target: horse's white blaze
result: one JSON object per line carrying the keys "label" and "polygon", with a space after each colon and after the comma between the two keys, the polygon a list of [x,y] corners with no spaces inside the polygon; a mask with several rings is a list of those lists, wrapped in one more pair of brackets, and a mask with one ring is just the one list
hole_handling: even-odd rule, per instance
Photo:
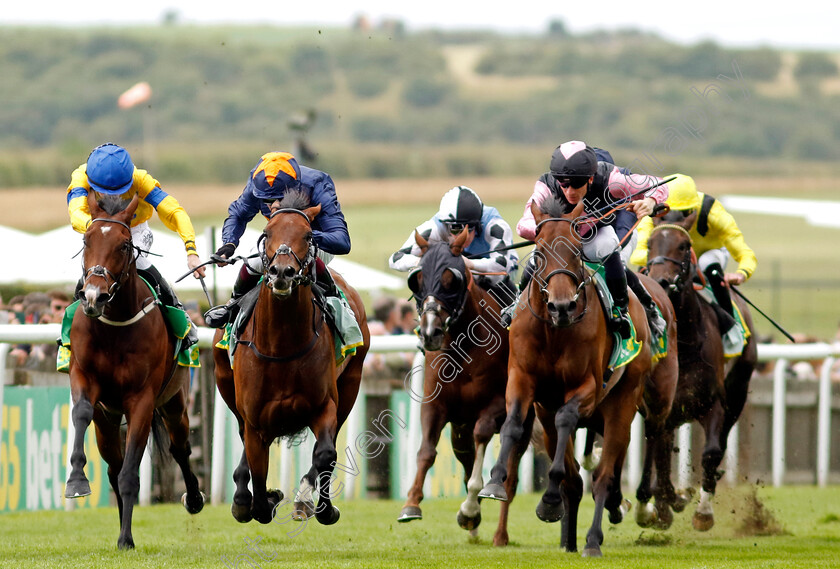
{"label": "horse's white blaze", "polygon": [[109,226],[102,226],[101,229],[102,234],[105,235],[111,230],[111,227]]}
{"label": "horse's white blaze", "polygon": [[467,497],[460,507],[460,511],[466,516],[471,518],[476,516],[480,511],[480,506],[478,500],[478,493],[484,486],[482,474],[482,470],[486,448],[486,444],[482,443],[477,446],[476,451],[476,455],[471,476],[467,484]]}
{"label": "horse's white blaze", "polygon": [[713,514],[713,508],[712,501],[714,497],[714,494],[701,489],[700,496],[700,500],[697,509],[696,508],[697,513],[711,515]]}
{"label": "horse's white blaze", "polygon": [[89,284],[85,287],[84,292],[85,298],[88,305],[95,305],[97,299],[99,295],[99,288],[95,286]]}

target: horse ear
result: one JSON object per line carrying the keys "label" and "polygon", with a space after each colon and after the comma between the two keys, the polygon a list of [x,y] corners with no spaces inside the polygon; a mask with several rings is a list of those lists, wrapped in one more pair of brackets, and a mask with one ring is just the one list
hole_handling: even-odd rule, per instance
{"label": "horse ear", "polygon": [[303,212],[311,222],[314,221],[315,217],[321,212],[321,206],[322,205],[318,204],[314,206],[303,210]]}
{"label": "horse ear", "polygon": [[573,218],[577,218],[581,217],[584,213],[584,209],[585,205],[582,199],[575,207],[572,211],[570,215]]}
{"label": "horse ear", "polygon": [[531,203],[530,209],[534,218],[536,223],[538,224],[548,217],[547,214],[543,213],[540,208],[534,200]]}
{"label": "horse ear", "polygon": [[95,195],[92,191],[88,192],[87,199],[88,206],[91,217],[93,219],[97,218],[102,216],[103,210],[99,206]]}
{"label": "horse ear", "polygon": [[125,223],[129,223],[129,222],[133,217],[136,210],[139,204],[139,194],[135,194],[131,200],[128,205],[117,217],[120,217]]}
{"label": "horse ear", "polygon": [[454,240],[450,245],[450,249],[451,253],[455,256],[459,256],[463,253],[464,245],[468,237],[469,231],[469,227],[465,225],[461,232],[456,236]]}
{"label": "horse ear", "polygon": [[415,229],[414,235],[415,237],[415,241],[421,249],[421,255],[425,252],[429,245],[429,242]]}

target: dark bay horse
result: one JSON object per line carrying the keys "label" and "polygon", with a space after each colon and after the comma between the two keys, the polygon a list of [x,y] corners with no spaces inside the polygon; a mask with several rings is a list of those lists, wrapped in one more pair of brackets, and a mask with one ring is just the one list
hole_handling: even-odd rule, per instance
{"label": "dark bay horse", "polygon": [[[245,449],[233,476],[236,484],[231,512],[239,522],[255,519],[261,523],[270,523],[282,498],[282,493],[266,489],[270,444],[279,437],[291,437],[308,427],[316,438],[311,468],[303,478],[295,502],[295,518],[304,519],[314,515],[321,524],[329,525],[338,521],[341,512],[331,502],[330,483],[337,457],[336,439],[355,402],[360,386],[364,358],[370,346],[370,338],[361,297],[337,272],[331,274],[347,298],[362,331],[363,343],[340,364],[336,365],[334,334],[312,292],[316,256],[311,223],[320,211],[321,205],[310,207],[306,195],[289,191],[282,201],[274,203],[262,238],[263,278],[254,312],[240,337],[232,369],[227,350],[215,348],[214,354],[217,388],[238,421]],[[312,496],[316,493],[320,497],[316,509]],[[220,340],[223,330],[216,332],[216,341]],[[252,480],[253,493],[247,488]]]}
{"label": "dark bay horse", "polygon": [[[469,230],[465,229],[452,243],[429,242],[415,232],[415,238],[422,251],[419,268],[409,275],[409,286],[418,302],[419,332],[426,353],[423,397],[421,408],[422,442],[417,455],[417,472],[398,520],[404,522],[423,518],[420,506],[425,478],[436,457],[436,448],[445,424],[451,424],[451,444],[457,460],[462,464],[467,495],[457,514],[458,525],[475,535],[482,516],[477,494],[483,487],[482,468],[487,447],[494,433],[498,433],[505,417],[505,388],[507,380],[508,331],[499,321],[500,299],[477,285],[462,256]],[[508,466],[511,473],[506,482],[506,489],[512,500],[516,490],[518,464],[529,442],[529,436],[524,436],[511,456]],[[501,508],[499,523],[493,541],[494,545],[508,545],[507,522],[509,503],[505,501]]]}
{"label": "dark bay horse", "polygon": [[[714,525],[713,500],[719,473],[718,469],[725,453],[728,434],[740,415],[747,397],[750,378],[757,361],[756,336],[750,336],[739,355],[731,358],[725,357],[716,314],[712,306],[700,297],[693,284],[697,269],[690,235],[686,228],[691,227],[692,217],[684,219],[678,222],[668,217],[655,226],[649,237],[647,271],[668,293],[677,315],[677,331],[679,347],[679,380],[675,401],[666,425],[668,434],[659,449],[661,464],[670,469],[674,430],[680,425],[697,419],[705,432],[705,445],[702,456],[703,473],[700,502],[692,519],[694,528],[703,532]],[[687,500],[684,494],[678,495],[671,484],[669,472],[658,473],[659,485],[666,485],[665,498],[674,505],[675,511],[681,511]],[[738,306],[748,327],[752,329],[752,319],[746,304],[736,295],[732,302]]]}
{"label": "dark bay horse", "polygon": [[[119,549],[134,548],[131,526],[133,509],[139,493],[139,467],[156,414],[162,419],[170,437],[170,451],[181,469],[187,490],[181,501],[190,513],[195,514],[203,509],[204,497],[189,464],[190,449],[187,399],[189,379],[187,368],[175,364],[175,338],[168,332],[161,310],[149,288],[136,273],[135,256],[129,225],[139,202],[136,195],[127,206],[119,199],[103,201],[102,206],[90,195],[88,199],[92,220],[84,236],[84,276],[81,304],[72,321],[69,372],[73,403],[72,418],[75,434],[70,462],[72,467],[65,490],[65,497],[72,498],[90,495],[90,487],[83,469],[86,462],[83,444],[86,430],[93,419],[99,451],[108,465],[108,477],[116,496],[120,518]],[[125,444],[121,439],[120,424],[124,415],[126,422]]]}
{"label": "dark bay horse", "polygon": [[572,435],[578,427],[602,427],[604,440],[602,455],[593,475],[592,489],[595,502],[593,521],[586,537],[584,556],[600,556],[603,539],[602,522],[604,508],[608,509],[612,523],[621,521],[625,513],[620,485],[622,467],[630,437],[630,428],[651,370],[649,335],[644,309],[634,295],[630,295],[629,311],[636,327],[640,350],[634,359],[605,377],[614,343],[594,285],[587,276],[580,256],[582,243],[574,225],[583,212],[583,202],[568,213],[561,201],[547,198],[539,208],[533,203],[531,209],[537,223],[535,255],[537,266],[534,277],[522,296],[528,308],[519,311],[510,328],[510,351],[506,397],[507,417],[501,431],[502,447],[489,482],[479,495],[483,497],[505,498],[502,484],[508,475],[506,463],[511,452],[524,435],[523,425],[533,403],[537,404],[546,433],[553,427],[556,445],[548,475],[548,486],[537,508],[537,515],[542,521],[557,522],[568,512],[563,533],[564,545],[569,552],[576,550],[576,519],[581,486],[568,449]]}

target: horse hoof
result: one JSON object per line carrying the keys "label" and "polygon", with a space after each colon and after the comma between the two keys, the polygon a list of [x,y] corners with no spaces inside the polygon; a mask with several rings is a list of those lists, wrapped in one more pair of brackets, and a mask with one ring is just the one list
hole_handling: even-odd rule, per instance
{"label": "horse hoof", "polygon": [[403,523],[409,522],[415,520],[422,520],[422,512],[420,506],[406,506],[402,509],[397,521]]}
{"label": "horse hoof", "polygon": [[628,499],[623,499],[618,507],[614,509],[609,511],[609,521],[613,524],[617,524],[622,522],[625,516],[632,508],[632,504]]}
{"label": "horse hoof", "polygon": [[181,498],[181,503],[189,513],[193,515],[198,513],[202,510],[204,505],[206,501],[206,497],[203,492],[199,492],[199,502],[189,500],[188,493],[185,492]]}
{"label": "horse hoof", "polygon": [[586,547],[582,552],[582,557],[599,557],[597,558],[604,557],[599,547]]}
{"label": "horse hoof", "polygon": [[692,488],[683,489],[676,492],[676,496],[674,501],[671,506],[674,512],[681,513],[692,500],[695,494],[695,490],[692,486]]}
{"label": "horse hoof", "polygon": [[700,531],[707,531],[711,529],[714,525],[714,516],[710,514],[695,513],[692,519],[692,524],[695,530]]}
{"label": "horse hoof", "polygon": [[317,521],[323,525],[333,525],[339,520],[340,516],[340,512],[338,508],[334,506],[329,507],[331,508],[324,508],[320,511],[316,513],[316,517]]}
{"label": "horse hoof", "polygon": [[72,499],[83,497],[87,496],[91,494],[91,489],[88,480],[83,478],[78,480],[68,481],[65,490],[65,498]]}
{"label": "horse hoof", "polygon": [[122,539],[118,540],[118,549],[123,550],[130,550],[135,548],[134,542],[132,538],[129,538],[124,540]]}
{"label": "horse hoof", "polygon": [[478,497],[502,501],[509,501],[504,487],[500,484],[490,482],[478,493]]}
{"label": "horse hoof", "polygon": [[250,504],[244,505],[237,504],[234,502],[231,507],[231,514],[238,522],[243,523],[248,523],[253,519]]}
{"label": "horse hoof", "polygon": [[648,528],[654,525],[657,521],[657,512],[653,505],[649,502],[643,503],[640,502],[636,511],[635,519],[637,526],[644,528]]}
{"label": "horse hoof", "polygon": [[666,530],[670,528],[673,522],[673,514],[669,505],[664,503],[661,507],[657,501],[656,512],[656,519],[653,528],[659,530]]}
{"label": "horse hoof", "polygon": [[272,509],[273,510],[278,504],[282,502],[284,498],[284,494],[281,490],[277,489],[268,489],[267,492],[267,499]]}
{"label": "horse hoof", "polygon": [[548,523],[554,523],[560,521],[564,515],[564,506],[562,501],[555,504],[548,504],[542,498],[536,508],[536,516],[542,521]]}
{"label": "horse hoof", "polygon": [[307,500],[303,502],[294,502],[294,511],[291,517],[296,521],[305,521],[314,516],[315,514],[315,509],[314,502],[310,500]]}
{"label": "horse hoof", "polygon": [[458,525],[463,529],[468,530],[472,530],[477,529],[481,522],[481,515],[480,511],[476,516],[472,517],[467,516],[463,512],[459,510],[456,517]]}
{"label": "horse hoof", "polygon": [[497,533],[494,537],[493,541],[493,545],[497,547],[506,547],[509,543],[509,537],[506,531],[501,533],[497,532]]}

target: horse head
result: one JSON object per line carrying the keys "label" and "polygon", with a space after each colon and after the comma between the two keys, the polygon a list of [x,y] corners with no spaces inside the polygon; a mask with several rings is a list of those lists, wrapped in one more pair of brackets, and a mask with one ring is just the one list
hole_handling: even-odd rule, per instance
{"label": "horse head", "polygon": [[[532,202],[531,210],[537,224],[536,231],[534,257],[536,264],[531,287],[538,287],[539,298],[546,307],[548,314],[548,323],[554,327],[568,327],[582,317],[586,308],[580,309],[579,297],[586,279],[581,258],[582,239],[578,231],[578,221],[583,213],[584,205],[582,201],[570,212],[566,212],[567,206],[563,201],[553,197],[549,197],[539,206]],[[533,293],[528,300],[536,299]]]}
{"label": "horse head", "polygon": [[287,193],[283,199],[272,203],[270,217],[260,241],[260,254],[262,258],[265,284],[276,298],[288,298],[297,285],[310,283],[316,252],[311,224],[321,210],[320,204],[309,208],[309,198],[301,192],[292,191]]}
{"label": "horse head", "polygon": [[408,285],[413,294],[418,306],[420,335],[425,349],[429,351],[441,350],[445,334],[451,324],[457,320],[464,307],[470,277],[462,256],[464,245],[468,237],[467,227],[450,243],[437,241],[431,243],[415,232],[415,239],[421,250],[420,265],[408,275]]}
{"label": "horse head", "polygon": [[[683,217],[680,212],[672,212],[661,220],[657,219],[648,239],[648,260],[646,266],[647,274],[659,283],[669,294],[673,299],[681,294],[686,288],[691,286],[694,258],[691,238],[685,223],[694,219]],[[679,215],[678,223],[673,222],[669,223],[667,217],[674,213]]]}
{"label": "horse head", "polygon": [[129,277],[131,268],[134,264],[134,248],[129,224],[140,200],[136,194],[128,204],[118,196],[106,196],[98,201],[91,191],[88,195],[88,204],[91,216],[91,220],[84,235],[82,307],[86,316],[94,318],[101,316],[105,305],[112,300],[119,289]]}

